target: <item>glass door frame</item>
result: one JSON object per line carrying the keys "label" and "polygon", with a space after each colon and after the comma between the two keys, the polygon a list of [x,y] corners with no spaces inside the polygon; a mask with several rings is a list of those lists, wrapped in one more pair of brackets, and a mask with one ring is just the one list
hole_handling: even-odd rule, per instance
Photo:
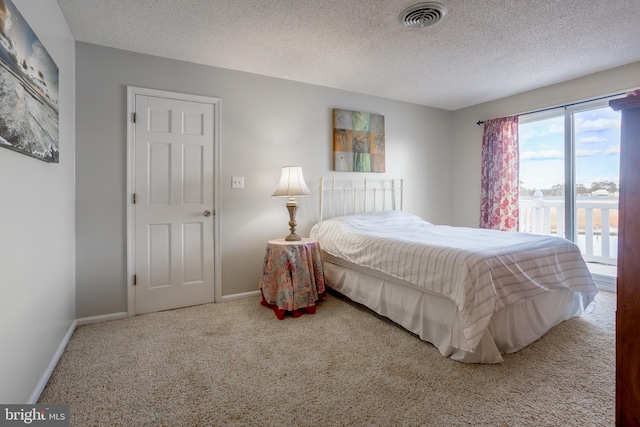
{"label": "glass door frame", "polygon": [[611,96],[613,97],[584,102],[564,107],[565,135],[565,238],[573,242],[577,242],[578,229],[576,201],[577,164],[576,145],[576,133],[574,115],[586,111],[604,108],[609,108],[609,101],[620,96]]}
{"label": "glass door frame", "polygon": [[538,112],[519,115],[519,124],[529,123],[554,118],[564,117],[564,176],[565,180],[564,197],[564,219],[565,223],[564,228],[564,238],[573,242],[577,242],[578,227],[577,220],[576,197],[576,148],[574,114],[601,108],[608,107],[610,100],[621,97],[618,95],[613,95],[613,96],[600,98],[590,101],[581,102],[555,108],[551,108]]}

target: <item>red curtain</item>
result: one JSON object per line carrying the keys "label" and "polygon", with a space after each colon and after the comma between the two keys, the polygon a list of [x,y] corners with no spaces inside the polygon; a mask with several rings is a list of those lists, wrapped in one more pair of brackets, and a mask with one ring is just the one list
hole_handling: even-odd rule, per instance
{"label": "red curtain", "polygon": [[481,209],[480,228],[493,229],[505,231],[517,231],[519,218],[519,194],[518,175],[519,159],[518,136],[518,116],[511,116],[485,121],[482,149]]}

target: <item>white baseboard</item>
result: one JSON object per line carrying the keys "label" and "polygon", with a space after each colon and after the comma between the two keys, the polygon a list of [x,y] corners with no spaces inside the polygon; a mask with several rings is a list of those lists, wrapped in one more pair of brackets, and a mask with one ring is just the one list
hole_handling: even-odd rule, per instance
{"label": "white baseboard", "polygon": [[49,380],[72,335],[75,330],[78,322],[74,320],[71,324],[68,330],[49,363],[28,399],[27,404],[36,404],[41,394]]}
{"label": "white baseboard", "polygon": [[114,313],[102,315],[88,317],[82,318],[76,320],[76,325],[78,326],[90,324],[98,323],[126,318],[128,317],[128,312],[117,312],[119,313]]}
{"label": "white baseboard", "polygon": [[76,328],[78,326],[125,318],[127,317],[127,312],[123,313],[115,313],[104,315],[83,318],[74,320],[66,333],[49,363],[28,399],[27,404],[36,404],[41,394],[49,380],[72,335]]}
{"label": "white baseboard", "polygon": [[[28,399],[27,404],[36,404],[41,394],[49,380],[73,333],[78,326],[104,322],[109,321],[127,318],[128,312],[120,312],[76,319],[72,323],[42,375],[36,386]],[[235,294],[221,297],[223,302],[241,298],[251,297],[260,295],[260,290]]]}
{"label": "white baseboard", "polygon": [[234,294],[230,295],[222,296],[222,302],[230,301],[233,300],[241,298],[252,297],[261,295],[260,289],[255,291],[253,291],[247,292]]}
{"label": "white baseboard", "polygon": [[616,278],[614,277],[592,273],[592,277],[598,289],[609,292],[616,293],[617,291]]}

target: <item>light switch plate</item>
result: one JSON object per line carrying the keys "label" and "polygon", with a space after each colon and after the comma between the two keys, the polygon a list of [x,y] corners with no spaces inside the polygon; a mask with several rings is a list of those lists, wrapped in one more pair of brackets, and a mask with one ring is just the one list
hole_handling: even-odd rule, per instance
{"label": "light switch plate", "polygon": [[232,177],[231,186],[231,188],[242,189],[244,188],[244,177]]}

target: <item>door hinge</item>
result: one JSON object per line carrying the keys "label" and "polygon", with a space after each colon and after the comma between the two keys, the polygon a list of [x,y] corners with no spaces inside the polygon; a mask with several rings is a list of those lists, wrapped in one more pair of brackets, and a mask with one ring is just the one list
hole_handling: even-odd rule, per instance
{"label": "door hinge", "polygon": [[137,275],[136,273],[133,277],[133,285],[136,286],[137,284]]}
{"label": "door hinge", "polygon": [[133,123],[136,123],[136,112],[133,112],[132,115],[132,119]]}
{"label": "door hinge", "polygon": [[135,204],[136,204],[136,193],[133,193],[132,196],[132,203]]}

